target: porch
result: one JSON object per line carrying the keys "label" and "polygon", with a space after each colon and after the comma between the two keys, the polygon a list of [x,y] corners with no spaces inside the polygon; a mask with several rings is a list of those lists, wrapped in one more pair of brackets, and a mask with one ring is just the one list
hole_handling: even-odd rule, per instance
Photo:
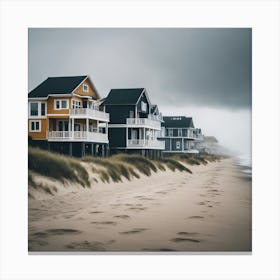
{"label": "porch", "polygon": [[163,150],[165,147],[164,141],[161,141],[157,140],[158,134],[159,136],[159,131],[155,130],[156,129],[144,128],[127,128],[127,132],[126,147],[130,149],[156,149]]}
{"label": "porch", "polygon": [[77,119],[72,118],[68,119],[49,119],[48,125],[49,129],[47,133],[48,141],[57,142],[55,141],[67,142],[71,141],[72,142],[85,142],[108,143],[108,123],[100,122],[96,120],[84,119]]}

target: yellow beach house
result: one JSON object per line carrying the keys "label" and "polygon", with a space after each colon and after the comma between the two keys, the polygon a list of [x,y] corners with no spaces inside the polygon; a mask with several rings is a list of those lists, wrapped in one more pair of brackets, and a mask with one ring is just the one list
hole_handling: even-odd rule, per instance
{"label": "yellow beach house", "polygon": [[89,76],[69,76],[65,77],[49,77],[35,88],[28,93],[28,128],[29,144],[60,153],[76,156],[95,155],[104,156],[108,155],[109,148],[108,133],[109,114],[105,112],[101,105],[100,97],[96,89]]}

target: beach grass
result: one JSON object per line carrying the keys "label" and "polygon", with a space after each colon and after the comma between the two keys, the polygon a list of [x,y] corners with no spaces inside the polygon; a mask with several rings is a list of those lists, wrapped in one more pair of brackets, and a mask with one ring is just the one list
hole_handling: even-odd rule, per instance
{"label": "beach grass", "polygon": [[[67,180],[74,181],[82,185],[83,187],[90,186],[89,173],[98,175],[93,177],[93,180],[96,184],[99,180],[106,183],[115,182],[122,182],[124,178],[130,181],[134,178],[140,178],[140,175],[150,176],[154,173],[168,169],[174,172],[176,171],[192,173],[192,171],[185,165],[194,165],[207,164],[208,162],[220,160],[220,157],[212,155],[198,156],[194,157],[190,155],[176,155],[162,158],[157,160],[153,160],[143,156],[134,154],[119,154],[106,158],[102,158],[89,156],[79,159],[50,152],[37,148],[29,147],[28,154],[28,167],[31,172],[33,172],[62,181]],[[36,186],[31,174],[28,176],[29,184],[34,187]],[[91,168],[87,168],[86,164],[91,164]]]}
{"label": "beach grass", "polygon": [[78,182],[84,187],[90,185],[89,180],[89,176],[87,171],[80,163],[77,159],[72,158],[49,152],[36,148],[29,147],[28,152],[28,166],[29,170],[33,171],[41,175],[53,178],[62,181],[66,179]]}

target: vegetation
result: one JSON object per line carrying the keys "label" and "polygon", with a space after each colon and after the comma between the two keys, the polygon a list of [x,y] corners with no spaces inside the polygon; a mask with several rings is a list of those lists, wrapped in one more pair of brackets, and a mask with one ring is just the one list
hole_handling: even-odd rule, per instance
{"label": "vegetation", "polygon": [[[168,168],[172,171],[176,171],[192,173],[192,171],[184,164],[193,165],[207,164],[208,162],[220,160],[222,157],[210,155],[198,156],[194,157],[190,155],[176,155],[168,157],[164,157],[158,160],[152,160],[140,155],[119,154],[106,158],[99,158],[90,156],[79,159],[74,158],[52,153],[32,147],[29,147],[28,154],[28,166],[30,171],[62,181],[67,180],[74,181],[82,185],[83,187],[90,186],[89,173],[98,175],[90,178],[92,181],[96,182],[100,181],[109,183],[110,181],[117,182],[122,182],[123,179],[131,180],[134,178],[140,178],[140,174],[147,176],[151,176],[152,173],[159,170],[164,171]],[[28,174],[29,185],[34,188],[38,188],[39,186],[35,184],[31,173]],[[52,193],[52,191],[45,186],[41,186],[46,192]],[[86,170],[85,163],[86,163],[92,166]]]}
{"label": "vegetation", "polygon": [[33,171],[39,174],[63,181],[65,179],[73,180],[79,183],[84,187],[90,185],[88,173],[84,167],[80,163],[78,160],[68,157],[63,156],[53,153],[48,152],[37,148],[33,148],[29,147],[28,152],[28,166],[29,170]]}
{"label": "vegetation", "polygon": [[173,171],[178,170],[182,172],[183,171],[190,173],[191,173],[193,172],[181,163],[173,158],[164,158],[160,160],[162,161],[161,162],[167,165],[168,168]]}

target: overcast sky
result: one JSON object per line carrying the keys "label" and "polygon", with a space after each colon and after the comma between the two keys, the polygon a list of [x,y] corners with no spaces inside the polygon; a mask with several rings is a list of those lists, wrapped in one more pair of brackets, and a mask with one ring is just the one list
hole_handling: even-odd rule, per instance
{"label": "overcast sky", "polygon": [[245,28],[225,29],[187,29],[86,29],[60,29],[29,29],[29,40],[28,44],[29,58],[29,90],[31,90],[48,77],[55,76],[82,75],[89,75],[102,97],[106,96],[111,88],[145,87],[148,91],[152,102],[158,105],[163,114],[170,115],[182,114],[188,116],[193,116],[195,125],[202,128],[205,134],[214,134],[222,144],[240,152],[249,152],[251,145],[251,85],[252,65],[251,29]]}

